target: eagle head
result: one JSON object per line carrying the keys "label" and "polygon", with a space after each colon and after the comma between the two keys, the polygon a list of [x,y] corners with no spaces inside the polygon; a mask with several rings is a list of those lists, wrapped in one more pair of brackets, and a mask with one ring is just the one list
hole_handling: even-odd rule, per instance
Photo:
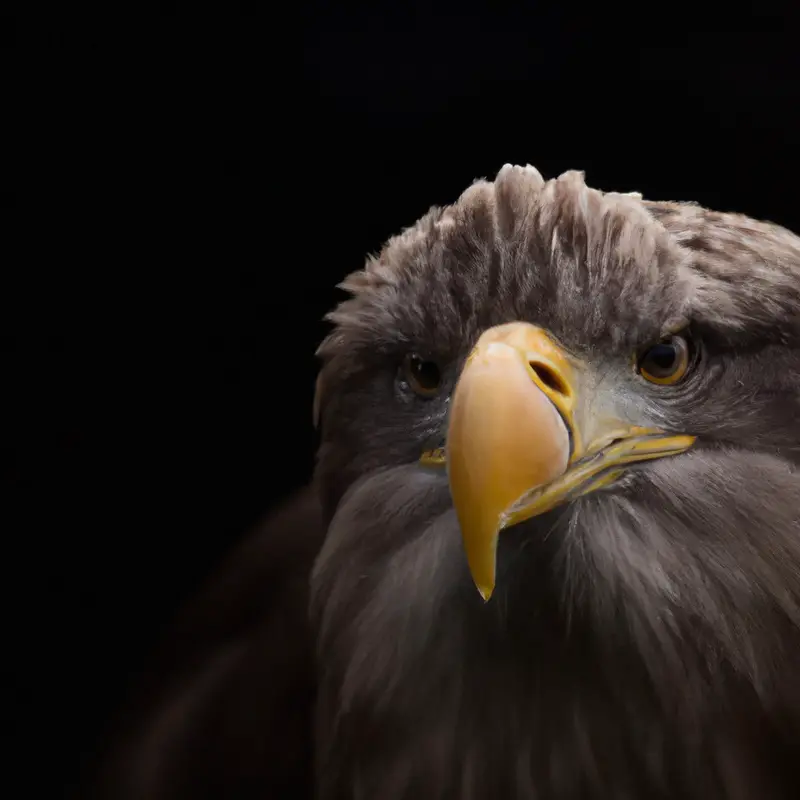
{"label": "eagle head", "polygon": [[735,214],[591,189],[574,170],[548,182],[533,168],[505,166],[493,182],[477,181],[450,207],[433,209],[341,284],[352,295],[328,316],[335,326],[319,350],[322,364],[314,407],[322,433],[316,478],[329,528],[312,576],[312,612],[317,644],[320,693],[317,716],[320,797],[406,798],[800,797],[800,372],[800,239],[783,228]]}

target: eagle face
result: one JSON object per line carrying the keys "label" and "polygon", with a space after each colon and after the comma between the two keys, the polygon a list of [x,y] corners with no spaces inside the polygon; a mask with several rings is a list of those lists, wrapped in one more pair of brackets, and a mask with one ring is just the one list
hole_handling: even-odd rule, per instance
{"label": "eagle face", "polygon": [[451,207],[431,211],[342,284],[353,295],[329,316],[336,327],[324,343],[316,407],[323,434],[316,478],[330,525],[312,577],[312,611],[319,662],[319,792],[321,797],[800,797],[800,480],[796,474],[800,446],[800,239],[776,226],[687,204],[657,203],[588,188],[578,172],[545,182],[535,169],[506,166],[493,183],[477,182]]}

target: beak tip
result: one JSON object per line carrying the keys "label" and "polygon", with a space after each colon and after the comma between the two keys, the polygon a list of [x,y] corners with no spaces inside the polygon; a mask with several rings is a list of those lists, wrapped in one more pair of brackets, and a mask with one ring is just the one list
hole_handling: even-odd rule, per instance
{"label": "beak tip", "polygon": [[[468,537],[466,546],[467,566],[473,583],[484,602],[488,602],[492,596],[496,586],[496,550],[498,542],[498,530],[494,528],[491,536],[483,535],[476,537]],[[481,543],[483,547],[475,547],[476,543]]]}

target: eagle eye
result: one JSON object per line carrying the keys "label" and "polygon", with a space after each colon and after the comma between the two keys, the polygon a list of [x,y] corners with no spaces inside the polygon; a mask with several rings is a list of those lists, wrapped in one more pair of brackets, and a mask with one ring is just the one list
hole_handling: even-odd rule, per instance
{"label": "eagle eye", "polygon": [[690,347],[688,342],[684,337],[677,335],[672,335],[650,347],[638,358],[637,369],[638,373],[649,382],[660,385],[673,385],[679,382],[686,374],[690,365]]}
{"label": "eagle eye", "polygon": [[402,370],[402,378],[415,393],[423,397],[432,397],[436,395],[439,389],[441,381],[441,374],[438,365],[433,361],[424,359],[416,354],[408,354],[404,360]]}

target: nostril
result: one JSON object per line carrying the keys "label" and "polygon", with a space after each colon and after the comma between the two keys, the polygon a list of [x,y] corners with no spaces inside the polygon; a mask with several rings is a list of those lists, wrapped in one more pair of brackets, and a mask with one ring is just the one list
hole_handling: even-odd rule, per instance
{"label": "nostril", "polygon": [[567,397],[570,393],[569,387],[560,375],[547,365],[541,363],[529,362],[532,369],[544,385],[551,390]]}

